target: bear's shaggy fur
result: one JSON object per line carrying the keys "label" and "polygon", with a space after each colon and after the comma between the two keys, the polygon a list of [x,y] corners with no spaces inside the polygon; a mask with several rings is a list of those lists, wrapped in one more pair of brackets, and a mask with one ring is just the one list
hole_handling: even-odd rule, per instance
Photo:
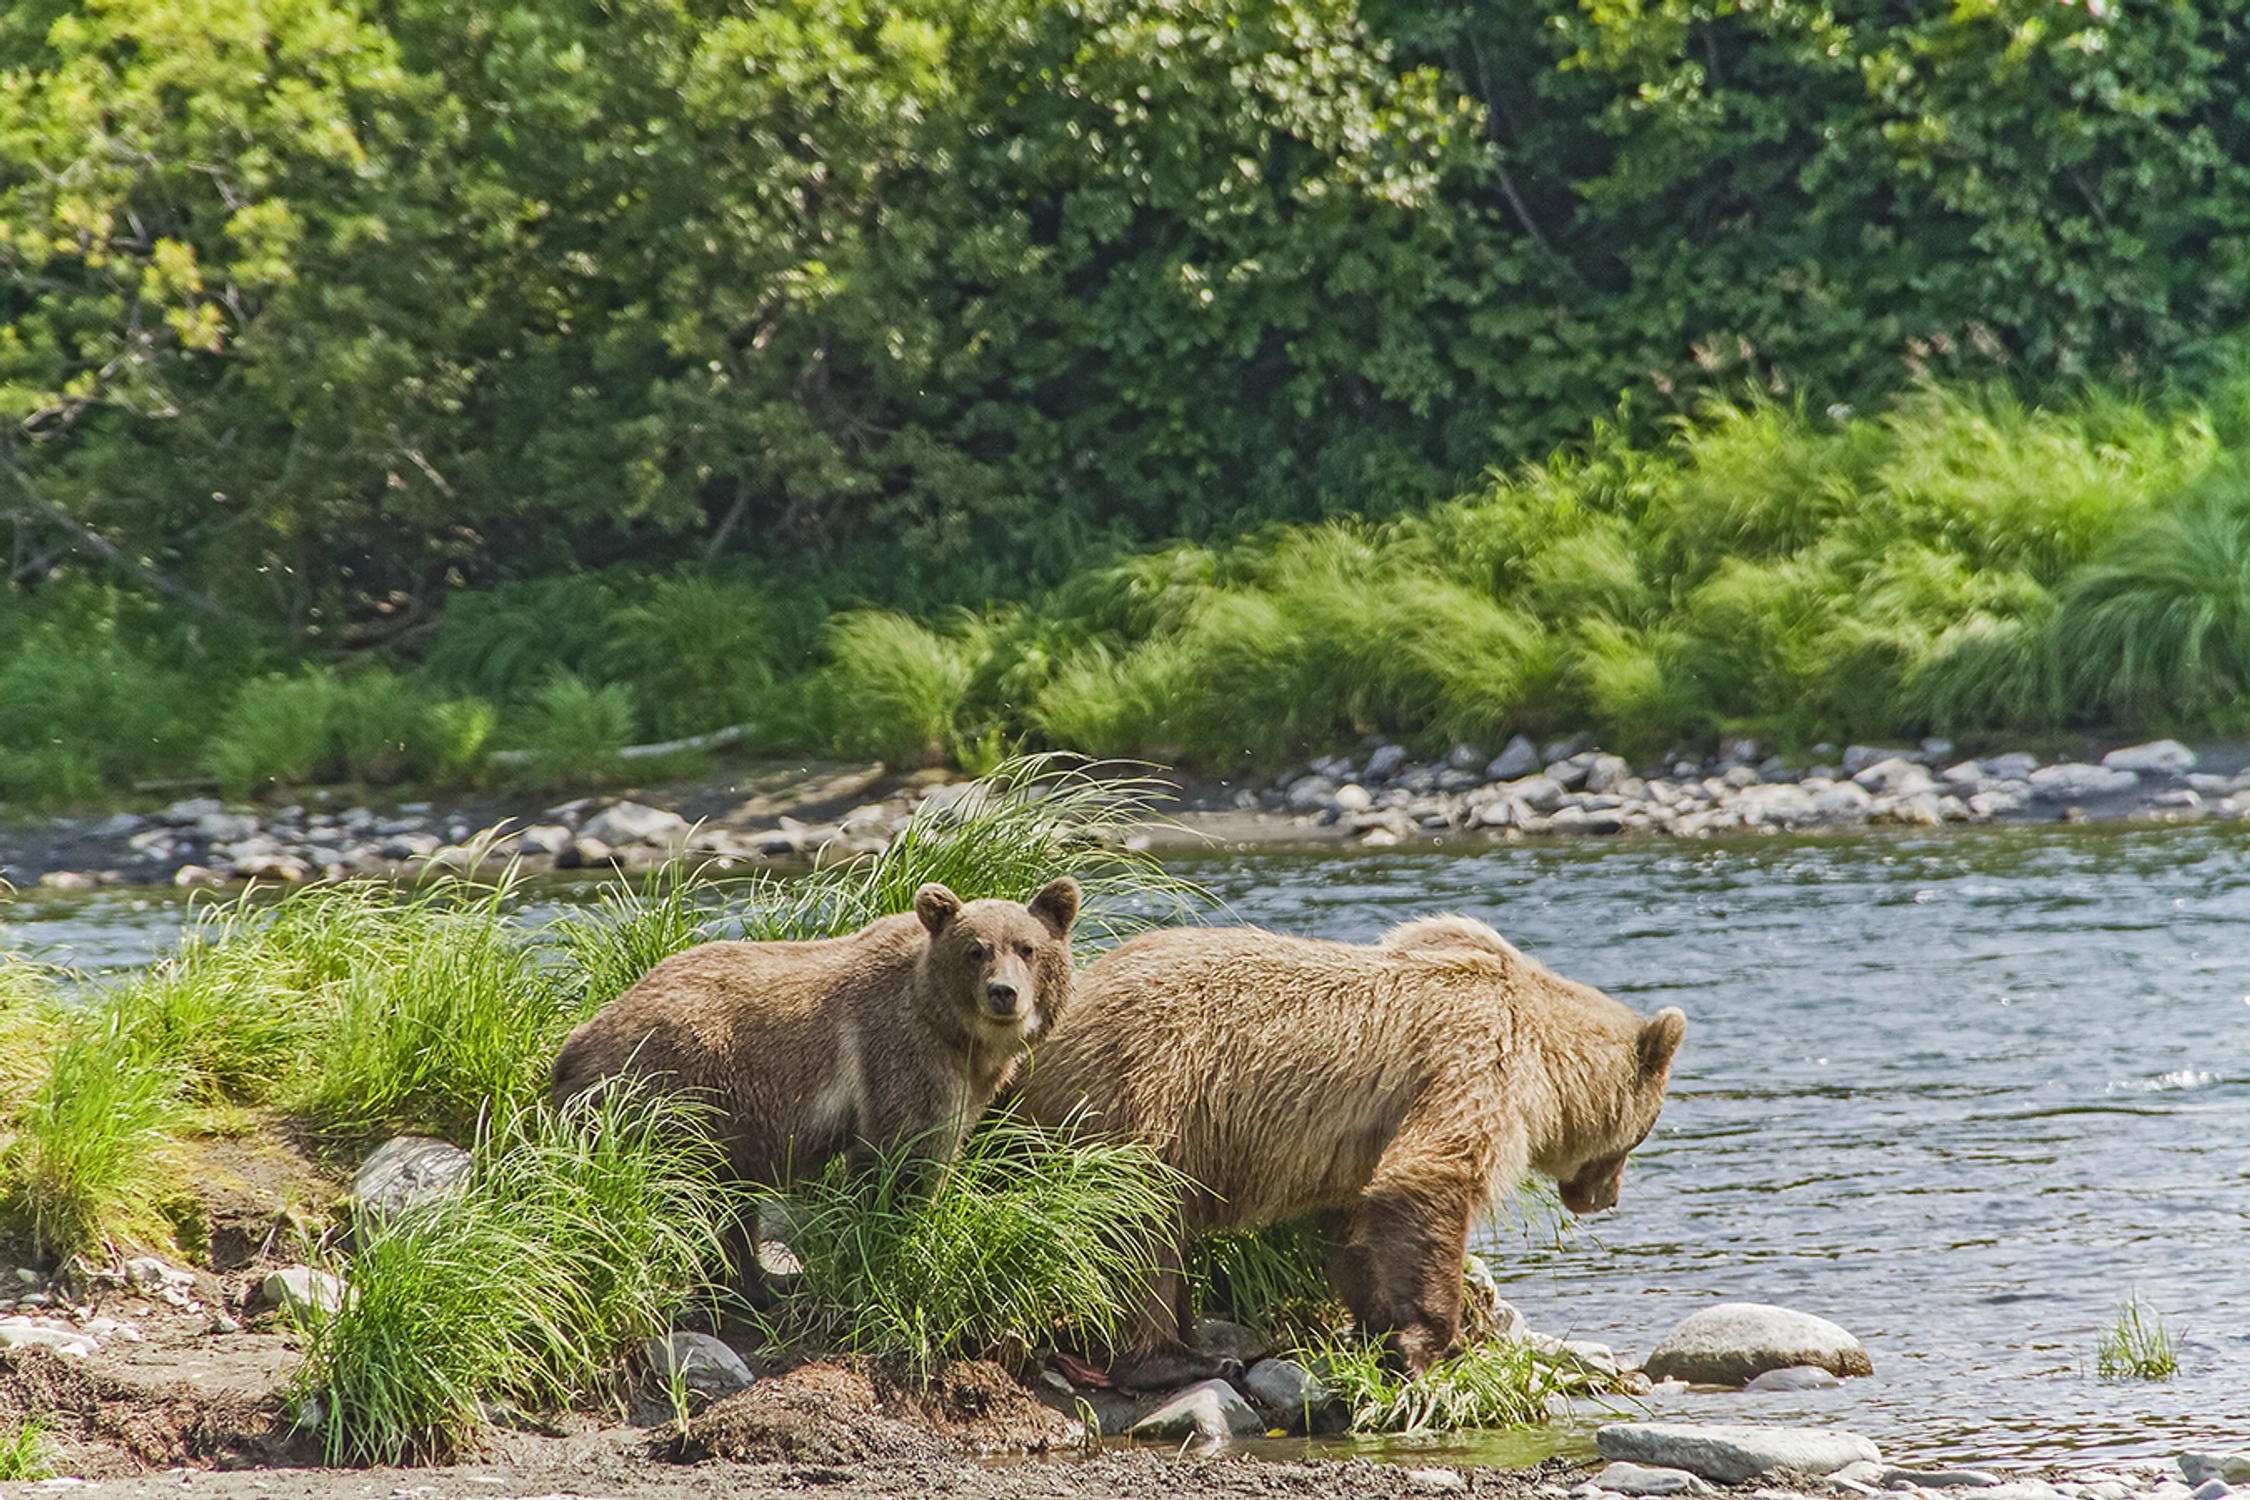
{"label": "bear's shaggy fur", "polygon": [[558,1103],[611,1077],[630,1075],[707,1104],[733,1175],[745,1183],[779,1187],[841,1155],[908,1141],[921,1156],[950,1159],[1034,1039],[1049,1030],[1070,999],[1074,975],[1068,936],[1081,900],[1078,884],[1065,876],[1044,886],[1028,904],[990,898],[964,903],[942,884],[921,886],[912,913],[883,918],[842,939],[799,942],[712,941],[666,959],[570,1035],[552,1067],[552,1096]]}
{"label": "bear's shaggy fur", "polygon": [[[1318,1216],[1328,1239],[1330,1279],[1363,1328],[1384,1335],[1398,1364],[1417,1375],[1458,1346],[1465,1241],[1473,1215],[1533,1170],[1555,1179],[1573,1213],[1614,1205],[1626,1157],[1654,1125],[1686,1019],[1675,1007],[1646,1020],[1602,992],[1551,973],[1478,921],[1440,916],[1401,925],[1373,947],[1302,939],[1251,929],[1174,929],[1142,935],[1107,954],[1080,975],[1071,1014],[1038,1047],[1022,1091],[1031,1118],[1052,1126],[1083,1112],[1089,1127],[1147,1143],[1200,1186],[1182,1206],[1182,1235]],[[1175,1254],[1153,1290],[1144,1328],[1118,1369],[1141,1384],[1193,1369]]]}

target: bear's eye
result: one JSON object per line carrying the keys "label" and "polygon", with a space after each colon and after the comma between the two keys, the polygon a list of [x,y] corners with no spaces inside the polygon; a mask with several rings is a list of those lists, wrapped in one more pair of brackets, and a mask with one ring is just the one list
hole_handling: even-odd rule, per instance
{"label": "bear's eye", "polygon": [[971,962],[981,962],[987,958],[988,951],[985,945],[979,941],[972,940],[966,946],[966,953]]}
{"label": "bear's eye", "polygon": [[1027,961],[1032,960],[1034,949],[1028,942],[1021,942],[1016,945],[1016,952],[1019,957]]}

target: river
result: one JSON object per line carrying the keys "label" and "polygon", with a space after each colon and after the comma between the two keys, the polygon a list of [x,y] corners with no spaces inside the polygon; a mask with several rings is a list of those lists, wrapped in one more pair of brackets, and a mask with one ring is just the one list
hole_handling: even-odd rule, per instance
{"label": "river", "polygon": [[[1662,1122],[1636,1155],[1617,1211],[1561,1227],[1539,1211],[1505,1215],[1479,1246],[1534,1326],[1644,1354],[1680,1316],[1719,1300],[1767,1301],[1832,1318],[1862,1338],[1877,1373],[1826,1391],[1760,1396],[1668,1392],[1646,1404],[1664,1418],[1841,1425],[1876,1439],[1891,1457],[1949,1462],[2103,1462],[2246,1444],[2250,1431],[2250,849],[2234,827],[2017,829],[1825,840],[1526,843],[1473,854],[1251,855],[1177,862],[1245,922],[1324,937],[1368,940],[1407,915],[1453,910],[1484,918],[1557,970],[1604,988],[1644,1012],[1675,1003],[1691,1017]],[[166,899],[118,894],[17,905],[8,935],[86,967],[140,961],[174,929],[182,908]],[[2108,1383],[2093,1374],[2098,1334],[2134,1296],[2181,1336],[2177,1379]],[[1447,1440],[1416,1453],[1502,1461],[1586,1446],[1584,1421],[1539,1438]]]}

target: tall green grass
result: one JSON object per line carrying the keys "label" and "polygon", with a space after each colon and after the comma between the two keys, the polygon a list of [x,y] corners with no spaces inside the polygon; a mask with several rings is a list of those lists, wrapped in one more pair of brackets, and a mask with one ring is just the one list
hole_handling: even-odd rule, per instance
{"label": "tall green grass", "polygon": [[1363,1341],[1332,1338],[1305,1350],[1304,1358],[1351,1413],[1351,1431],[1362,1433],[1414,1434],[1543,1423],[1568,1410],[1572,1401],[1614,1393],[1616,1380],[1564,1354],[1550,1354],[1527,1342],[1507,1340],[1476,1344],[1409,1381],[1387,1366],[1382,1348]]}
{"label": "tall green grass", "polygon": [[11,1483],[37,1482],[54,1476],[54,1470],[45,1431],[35,1420],[25,1419],[0,1429],[0,1482]]}
{"label": "tall green grass", "polygon": [[859,610],[837,616],[827,630],[837,746],[847,752],[872,755],[898,766],[942,762],[953,742],[974,666],[963,646],[897,613]]}
{"label": "tall green grass", "polygon": [[164,1158],[169,1129],[179,1121],[177,1076],[158,1059],[147,1055],[114,1013],[58,1017],[43,1079],[11,1116],[6,1144],[0,1148],[0,1217],[25,1239],[35,1259],[59,1260],[118,1242],[161,1237],[154,1206],[168,1184]]}
{"label": "tall green grass", "polygon": [[885,1153],[856,1175],[842,1161],[787,1193],[793,1249],[804,1266],[802,1286],[781,1310],[794,1333],[928,1375],[948,1358],[989,1356],[1013,1361],[1064,1336],[1111,1344],[1138,1302],[1182,1185],[1146,1147],[1042,1130],[1004,1115],[987,1116],[952,1162],[940,1167],[915,1157],[911,1142]]}
{"label": "tall green grass", "polygon": [[2096,1344],[2096,1371],[2102,1380],[2139,1380],[2157,1382],[2173,1379],[2178,1369],[2178,1337],[2154,1310],[2145,1308],[2136,1295],[2121,1307],[2110,1325],[2099,1332]]}
{"label": "tall green grass", "polygon": [[347,1295],[340,1309],[305,1315],[305,1361],[297,1376],[300,1409],[311,1419],[330,1463],[388,1463],[445,1460],[468,1450],[484,1426],[483,1403],[504,1400],[535,1409],[607,1395],[623,1354],[635,1341],[666,1330],[721,1263],[725,1232],[741,1205],[687,1105],[618,1089],[561,1109],[515,1111],[476,1143],[474,1171],[466,1193],[386,1222],[341,1267]]}
{"label": "tall green grass", "polygon": [[273,673],[243,683],[205,752],[205,763],[228,795],[239,799],[269,788],[288,788],[339,780],[386,784],[408,779],[462,779],[474,773],[487,750],[496,717],[490,706],[474,699],[439,698],[426,683],[377,667],[346,676],[313,666],[291,675]]}

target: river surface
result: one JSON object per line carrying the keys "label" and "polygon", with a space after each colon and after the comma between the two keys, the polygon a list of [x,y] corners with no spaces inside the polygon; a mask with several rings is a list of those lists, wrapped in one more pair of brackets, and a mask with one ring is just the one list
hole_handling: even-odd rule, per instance
{"label": "river surface", "polygon": [[[1483,918],[1557,970],[1600,986],[1644,1012],[1675,1003],[1691,1017],[1661,1124],[1635,1157],[1618,1210],[1561,1227],[1542,1209],[1504,1215],[1479,1246],[1533,1326],[1645,1354],[1679,1317],[1721,1300],[1766,1301],[1832,1318],[1866,1343],[1877,1373],[1826,1391],[1759,1396],[1668,1391],[1644,1404],[1663,1418],[1838,1425],[1873,1437],[1894,1459],[2089,1465],[2250,1444],[2250,833],[2217,828],[1987,830],[1841,840],[1515,845],[1472,854],[1254,855],[1176,862],[1244,921],[1289,932],[1363,941],[1409,915],[1455,910]],[[142,961],[174,931],[183,908],[165,899],[109,894],[93,900],[17,903],[6,936],[87,968]],[[2094,1372],[2097,1336],[2133,1297],[2179,1336],[2179,1376],[2165,1383],[2103,1381]],[[1418,1456],[1509,1462],[1586,1448],[1589,1420],[1547,1434],[1420,1444]]]}

